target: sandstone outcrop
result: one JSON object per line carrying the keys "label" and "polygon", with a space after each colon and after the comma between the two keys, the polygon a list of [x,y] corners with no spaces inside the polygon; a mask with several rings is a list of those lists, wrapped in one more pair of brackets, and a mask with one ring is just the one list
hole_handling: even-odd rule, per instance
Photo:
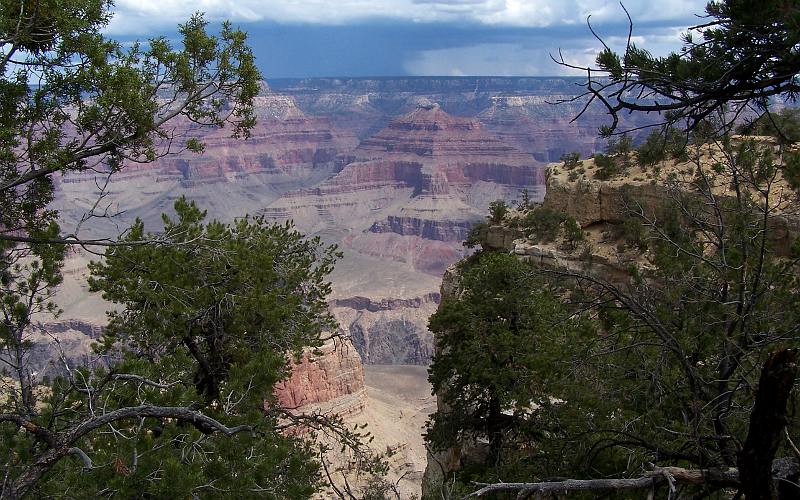
{"label": "sandstone outcrop", "polygon": [[296,409],[311,407],[338,415],[352,415],[363,411],[366,401],[366,391],[364,383],[364,372],[360,357],[350,341],[346,339],[332,339],[318,349],[306,351],[299,363],[294,364],[289,378],[276,386],[276,395],[282,407]]}
{"label": "sandstone outcrop", "polygon": [[[599,180],[594,175],[595,166],[593,159],[583,160],[584,173],[579,175],[564,169],[562,165],[554,164],[548,168],[546,184],[547,188],[543,206],[572,216],[584,230],[609,224],[620,224],[630,217],[629,210],[635,209],[648,214],[658,214],[668,202],[678,194],[687,195],[692,191],[696,168],[693,163],[669,161],[661,164],[658,169],[647,169],[634,165],[623,175],[607,180]],[[778,194],[770,201],[769,238],[772,242],[774,250],[780,255],[788,255],[792,244],[800,233],[800,220],[795,215],[799,209],[793,190],[780,177],[771,188]],[[703,162],[709,167],[715,161],[719,161],[719,153],[716,147],[703,146]],[[718,198],[734,197],[735,193],[729,187],[719,184],[713,191]],[[602,247],[602,243],[594,242]],[[760,139],[769,142],[767,138]]]}

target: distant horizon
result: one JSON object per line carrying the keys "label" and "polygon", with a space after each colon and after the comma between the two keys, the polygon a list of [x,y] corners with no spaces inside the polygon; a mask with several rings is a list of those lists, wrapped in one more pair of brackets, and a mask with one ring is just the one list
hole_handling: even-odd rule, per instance
{"label": "distant horizon", "polygon": [[499,75],[487,74],[465,75],[406,75],[399,74],[395,75],[371,75],[363,76],[341,75],[305,76],[280,76],[274,77],[264,76],[263,80],[267,82],[271,80],[309,80],[313,79],[328,80],[339,79],[362,80],[381,80],[404,79],[472,79],[481,78],[504,79],[552,79],[575,80],[583,79],[583,76],[573,75]]}

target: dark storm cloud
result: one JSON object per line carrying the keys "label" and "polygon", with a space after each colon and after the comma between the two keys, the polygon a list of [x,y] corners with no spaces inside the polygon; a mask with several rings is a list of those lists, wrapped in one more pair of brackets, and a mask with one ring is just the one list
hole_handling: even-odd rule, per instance
{"label": "dark storm cloud", "polygon": [[[628,26],[624,13],[616,2],[601,0],[358,0],[288,2],[284,0],[205,0],[202,5],[211,19],[231,18],[248,32],[262,71],[268,77],[438,75],[543,75],[570,74],[566,69],[553,63],[549,57],[560,49],[569,62],[586,65],[592,61],[600,44],[590,34],[583,14],[591,13],[596,31],[612,46],[623,46]],[[660,3],[657,9],[652,2],[625,2],[635,22],[634,42],[659,55],[680,47],[679,32],[699,20],[693,15],[702,11],[703,2],[696,0],[673,0]],[[109,30],[110,34],[125,39],[169,32],[168,24],[184,17],[187,3],[176,0],[118,0],[118,15]],[[162,15],[154,18],[150,10],[159,8]],[[144,22],[147,16],[157,22]]]}

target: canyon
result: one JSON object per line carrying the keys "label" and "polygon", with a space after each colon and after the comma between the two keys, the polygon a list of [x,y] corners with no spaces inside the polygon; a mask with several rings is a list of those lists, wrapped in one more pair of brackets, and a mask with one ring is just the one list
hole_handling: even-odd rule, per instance
{"label": "canyon", "polygon": [[[433,400],[400,411],[415,415],[400,422],[401,431],[388,424],[397,408],[407,406],[408,389],[391,382],[403,373],[415,374],[409,385],[428,393],[424,370],[433,353],[433,341],[426,322],[439,303],[443,271],[471,252],[461,244],[474,224],[485,220],[488,204],[498,199],[513,204],[525,189],[532,201],[541,201],[545,193],[544,165],[574,150],[586,155],[600,148],[596,132],[604,117],[600,109],[590,107],[579,124],[570,123],[582,105],[571,99],[580,89],[572,78],[411,78],[270,80],[257,99],[258,123],[248,140],[231,139],[228,130],[199,130],[189,123],[175,123],[175,138],[200,138],[206,146],[201,154],[176,149],[148,164],[131,164],[113,174],[66,174],[57,179],[57,194],[53,207],[60,211],[63,231],[86,237],[114,237],[139,217],[151,231],[161,228],[161,213],[171,213],[173,201],[182,195],[197,202],[213,218],[229,221],[250,213],[277,222],[292,221],[301,232],[338,246],[344,255],[329,278],[333,286],[328,305],[339,323],[338,338],[296,364],[293,376],[278,389],[279,400],[288,407],[336,412],[377,429],[382,447],[405,450],[397,460],[417,485],[425,464],[421,438],[422,424],[434,407]],[[88,361],[89,346],[100,334],[108,304],[85,288],[86,263],[97,256],[78,249],[68,257],[64,282],[55,299],[64,310],[58,319],[40,318],[41,331],[58,332],[68,359]],[[37,354],[44,374],[58,373],[55,353],[44,333]],[[371,388],[364,373],[376,372]],[[388,366],[406,367],[393,373]]]}

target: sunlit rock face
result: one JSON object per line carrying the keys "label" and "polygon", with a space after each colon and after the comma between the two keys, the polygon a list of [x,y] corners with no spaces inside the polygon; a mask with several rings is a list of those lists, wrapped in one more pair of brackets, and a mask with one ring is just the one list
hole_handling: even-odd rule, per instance
{"label": "sunlit rock face", "polygon": [[320,348],[307,351],[299,362],[293,365],[291,376],[276,387],[276,394],[279,403],[282,407],[301,410],[314,408],[340,415],[351,415],[360,413],[366,405],[366,390],[364,382],[364,372],[360,357],[352,344],[349,340],[336,339],[327,342]]}

